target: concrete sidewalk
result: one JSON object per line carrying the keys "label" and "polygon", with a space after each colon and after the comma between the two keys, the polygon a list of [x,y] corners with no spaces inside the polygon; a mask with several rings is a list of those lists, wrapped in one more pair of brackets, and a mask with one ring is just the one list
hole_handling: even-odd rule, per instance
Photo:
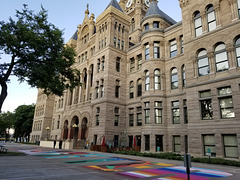
{"label": "concrete sidewalk", "polygon": [[[147,179],[169,179],[175,176],[179,176],[186,175],[175,168],[182,168],[184,162],[178,161],[174,161],[142,157],[131,156],[105,153],[86,151],[76,151],[56,150],[48,148],[44,148],[37,146],[10,143],[12,144],[5,144],[9,150],[17,152],[21,151],[26,153],[26,156],[0,156],[0,180],[27,180],[31,179],[35,180],[42,179],[58,179],[63,180],[68,179],[75,180],[121,180],[134,179],[138,178],[142,180]],[[214,172],[221,174],[227,174],[227,177],[222,177],[192,176],[191,180],[209,180],[213,179],[224,180],[240,180],[240,168],[236,167],[203,164],[199,163],[192,163],[193,167],[198,168],[196,172],[203,170]],[[176,169],[170,173],[160,174],[152,173],[157,170],[160,172],[171,170],[172,167]]]}

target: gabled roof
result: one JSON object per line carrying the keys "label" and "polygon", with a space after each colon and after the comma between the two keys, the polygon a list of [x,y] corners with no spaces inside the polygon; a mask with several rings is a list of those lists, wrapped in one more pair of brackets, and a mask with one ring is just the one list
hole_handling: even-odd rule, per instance
{"label": "gabled roof", "polygon": [[116,0],[111,0],[111,1],[107,7],[106,8],[106,9],[111,6],[112,6],[121,11],[122,13],[123,11],[120,6]]}
{"label": "gabled roof", "polygon": [[146,18],[150,16],[157,16],[163,19],[168,22],[168,23],[172,25],[176,23],[178,23],[162,11],[159,8],[156,1],[154,0],[153,0],[151,4],[150,3],[149,8],[144,18]]}
{"label": "gabled roof", "polygon": [[76,40],[77,40],[78,36],[77,32],[79,31],[77,29],[76,31],[72,37],[71,38],[71,39]]}

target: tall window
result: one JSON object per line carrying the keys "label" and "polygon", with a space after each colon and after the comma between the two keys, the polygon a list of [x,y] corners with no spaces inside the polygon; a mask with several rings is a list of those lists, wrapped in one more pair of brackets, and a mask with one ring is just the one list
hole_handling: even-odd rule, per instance
{"label": "tall window", "polygon": [[155,112],[155,123],[158,124],[162,124],[162,102],[158,101],[156,101],[154,102]]}
{"label": "tall window", "polygon": [[116,37],[114,37],[114,47],[116,47]]}
{"label": "tall window", "polygon": [[115,113],[114,126],[118,126],[119,122],[119,108],[117,107],[115,107],[114,112]]}
{"label": "tall window", "polygon": [[240,0],[237,0],[238,9],[239,17],[240,19]]}
{"label": "tall window", "polygon": [[[240,38],[238,38],[235,43],[235,48],[237,63],[240,68]],[[240,0],[239,0],[239,1],[240,1]]]}
{"label": "tall window", "polygon": [[129,126],[134,126],[134,108],[129,108]]}
{"label": "tall window", "polygon": [[161,80],[160,76],[161,78],[160,74],[160,70],[158,69],[157,68],[154,72],[154,85],[155,83],[154,88],[156,90],[160,90],[161,88]]}
{"label": "tall window", "polygon": [[99,126],[100,123],[99,122],[100,108],[98,106],[96,109],[96,126]]}
{"label": "tall window", "polygon": [[104,80],[102,78],[101,83],[101,88],[100,86],[101,90],[101,97],[105,96],[104,95]]}
{"label": "tall window", "polygon": [[134,72],[135,68],[135,60],[136,59],[132,58],[130,60],[130,71],[131,73]]}
{"label": "tall window", "polygon": [[147,30],[149,29],[149,23],[147,23],[144,25],[144,29]]}
{"label": "tall window", "polygon": [[160,58],[160,43],[158,42],[154,42],[154,58]]}
{"label": "tall window", "polygon": [[150,89],[150,82],[149,71],[145,71],[145,91],[149,91]]}
{"label": "tall window", "polygon": [[202,120],[211,120],[213,117],[213,110],[212,106],[211,91],[209,90],[205,91],[200,92],[200,96],[201,112],[201,116]]}
{"label": "tall window", "polygon": [[221,114],[221,118],[225,119],[226,118],[234,118],[235,116],[232,97],[231,95],[232,93],[231,87],[223,87],[218,89],[219,101],[220,110]]}
{"label": "tall window", "polygon": [[102,71],[104,71],[105,65],[105,56],[103,56],[102,59]]}
{"label": "tall window", "polygon": [[144,135],[145,139],[145,151],[149,151],[150,149],[150,135]]}
{"label": "tall window", "polygon": [[134,82],[132,81],[131,80],[130,85],[129,92],[130,90],[129,97],[130,99],[134,98]]}
{"label": "tall window", "polygon": [[145,115],[145,124],[150,124],[150,102],[146,102],[144,103],[145,105],[145,109],[144,107]]}
{"label": "tall window", "polygon": [[133,17],[132,22],[132,31],[136,30],[135,29],[135,19]]}
{"label": "tall window", "polygon": [[171,72],[171,89],[177,89],[178,87],[178,79],[177,68],[173,68]]}
{"label": "tall window", "polygon": [[224,150],[225,156],[225,157],[232,158],[238,158],[239,156],[238,151],[238,147],[237,136],[235,135],[223,135]]}
{"label": "tall window", "polygon": [[98,59],[97,67],[97,71],[99,74],[100,70],[100,65],[101,67],[100,63],[100,59]]}
{"label": "tall window", "polygon": [[176,56],[177,54],[177,43],[176,39],[174,39],[170,41],[170,56],[171,58]]}
{"label": "tall window", "polygon": [[137,70],[140,70],[142,66],[142,54],[138,54],[140,55],[137,55],[138,65]]}
{"label": "tall window", "polygon": [[212,31],[212,30],[216,29],[216,20],[214,8],[212,4],[211,4],[209,5],[208,5],[206,10],[207,12],[207,17],[208,27],[208,31]]}
{"label": "tall window", "polygon": [[120,50],[120,39],[118,39],[118,47]]}
{"label": "tall window", "polygon": [[210,73],[209,62],[207,55],[207,51],[204,49],[200,51],[197,56],[198,66],[198,74],[199,76],[203,76],[206,75]]}
{"label": "tall window", "polygon": [[154,21],[153,24],[153,28],[159,28],[159,21]]}
{"label": "tall window", "polygon": [[181,48],[181,54],[184,53],[183,40],[183,35],[180,36]]}
{"label": "tall window", "polygon": [[120,59],[121,58],[117,57],[116,62],[116,71],[119,72],[120,72]]}
{"label": "tall window", "polygon": [[229,67],[227,53],[225,47],[226,49],[226,47],[224,43],[220,43],[222,44],[217,45],[215,49],[215,55],[216,67],[216,71],[218,72],[228,70]]}
{"label": "tall window", "polygon": [[119,98],[120,82],[119,80],[116,80],[115,93],[115,97],[118,98]]}
{"label": "tall window", "polygon": [[172,104],[172,114],[173,124],[180,124],[180,112],[179,105],[179,101],[174,101],[170,104]]}
{"label": "tall window", "polygon": [[198,11],[194,13],[194,21],[195,35],[196,37],[202,35],[202,23],[201,16],[199,11]]}
{"label": "tall window", "polygon": [[124,50],[124,41],[122,41],[121,44],[121,50]]}
{"label": "tall window", "polygon": [[182,86],[185,87],[186,83],[186,79],[185,66],[183,64],[182,69]]}
{"label": "tall window", "polygon": [[145,60],[148,60],[150,58],[149,49],[149,44],[145,44]]}
{"label": "tall window", "polygon": [[142,95],[142,80],[140,79],[138,79],[137,84],[137,97],[143,96]]}
{"label": "tall window", "polygon": [[188,115],[187,104],[187,100],[185,99],[183,100],[183,104],[184,118],[184,123],[187,124],[188,124]]}
{"label": "tall window", "polygon": [[142,126],[142,107],[140,106],[141,107],[137,107],[137,126]]}
{"label": "tall window", "polygon": [[173,151],[175,152],[179,152],[177,153],[181,152],[181,137],[179,136],[173,136]]}
{"label": "tall window", "polygon": [[215,141],[215,136],[213,135],[203,135],[204,152],[205,157],[207,155],[206,152],[207,154],[210,148],[211,151],[211,156],[216,157]]}
{"label": "tall window", "polygon": [[99,81],[97,81],[96,84],[96,99],[99,98],[99,90],[100,92],[99,87]]}

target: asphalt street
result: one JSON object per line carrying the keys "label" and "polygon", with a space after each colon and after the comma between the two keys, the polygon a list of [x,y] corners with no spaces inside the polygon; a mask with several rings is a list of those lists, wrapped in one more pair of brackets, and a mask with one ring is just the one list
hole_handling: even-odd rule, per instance
{"label": "asphalt street", "polygon": [[[187,179],[183,162],[133,156],[96,152],[83,150],[73,151],[45,148],[33,145],[26,145],[11,143],[5,144],[10,151],[23,152],[27,155],[21,156],[0,156],[0,180],[38,180],[42,179],[55,180],[115,180],[127,180],[136,179],[145,180],[149,179],[154,180],[160,179],[161,180],[182,180]],[[236,167],[196,163],[192,163],[191,173],[191,180],[240,180],[240,168]]]}

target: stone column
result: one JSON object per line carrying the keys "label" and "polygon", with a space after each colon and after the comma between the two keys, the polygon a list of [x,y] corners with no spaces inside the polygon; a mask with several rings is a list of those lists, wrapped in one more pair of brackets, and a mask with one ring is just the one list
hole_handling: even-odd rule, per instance
{"label": "stone column", "polygon": [[203,34],[207,32],[208,32],[208,25],[207,20],[207,16],[205,12],[202,12],[201,14],[202,28],[202,32]]}
{"label": "stone column", "polygon": [[234,50],[235,49],[233,45],[234,44],[228,44],[227,43],[226,48],[228,59],[229,65],[229,69],[236,68],[237,66],[236,57],[235,59]]}

